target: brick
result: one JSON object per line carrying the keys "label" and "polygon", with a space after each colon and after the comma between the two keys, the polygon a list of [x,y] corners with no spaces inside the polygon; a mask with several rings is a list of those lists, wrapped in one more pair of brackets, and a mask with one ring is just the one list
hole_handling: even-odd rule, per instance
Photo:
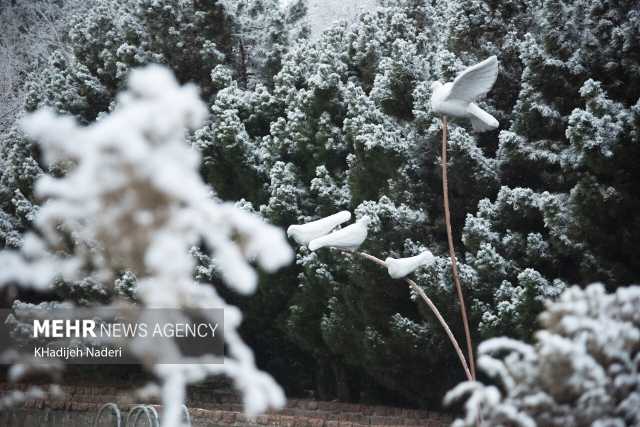
{"label": "brick", "polygon": [[228,412],[224,412],[224,413],[221,420],[224,424],[233,424],[235,421],[236,417],[236,413],[226,411]]}
{"label": "brick", "polygon": [[404,417],[403,416],[404,409],[400,408],[396,408],[390,407],[388,411],[388,416],[400,417]]}
{"label": "brick", "polygon": [[364,415],[373,415],[374,409],[372,406],[368,405],[361,405],[360,413]]}
{"label": "brick", "polygon": [[310,427],[323,427],[325,423],[324,419],[320,418],[311,418],[309,421]]}
{"label": "brick", "polygon": [[239,423],[253,423],[254,420],[250,417],[246,416],[244,413],[240,413],[236,415],[236,422]]}
{"label": "brick", "polygon": [[296,418],[292,416],[281,416],[281,418],[280,422],[282,426],[287,427],[295,427],[295,424]]}
{"label": "brick", "polygon": [[370,420],[370,424],[373,425],[385,425],[386,423],[386,417],[385,417],[378,415],[374,415],[369,418]]}
{"label": "brick", "polygon": [[[365,405],[353,403],[318,401],[314,399],[291,399],[283,411],[270,413],[253,419],[249,419],[240,414],[243,409],[236,394],[203,389],[190,390],[188,402],[192,415],[213,426],[249,426],[253,425],[285,427],[366,427],[371,425],[387,427],[397,425],[416,427],[441,427],[449,424],[452,420],[449,414],[412,409]],[[45,401],[29,401],[22,404],[26,408],[51,408],[54,412],[65,409],[82,413],[81,417],[96,410],[105,402],[116,401],[123,412],[127,412],[126,406],[131,403],[131,394],[133,387],[94,387],[83,385],[66,385],[61,387],[66,396],[58,400],[52,399]],[[12,390],[28,388],[29,384],[9,385],[0,382],[0,395],[6,390]]]}
{"label": "brick", "polygon": [[361,412],[362,408],[362,405],[358,404],[346,404],[344,410],[348,412],[353,412],[357,413]]}
{"label": "brick", "polygon": [[318,409],[324,411],[334,411],[336,408],[336,402],[332,402],[320,401],[316,403],[318,403]]}
{"label": "brick", "polygon": [[417,411],[412,409],[402,409],[401,414],[402,417],[407,418],[415,419],[419,417]]}
{"label": "brick", "polygon": [[200,418],[202,417],[206,418],[211,419],[211,411],[205,410],[207,409],[195,408],[189,408],[189,414],[191,418],[196,418],[196,417]]}
{"label": "brick", "polygon": [[430,411],[422,410],[417,410],[416,413],[417,418],[423,419],[427,419],[430,415]]}
{"label": "brick", "polygon": [[343,420],[358,424],[368,424],[369,422],[369,418],[368,416],[357,413],[351,413],[347,414],[343,414]]}
{"label": "brick", "polygon": [[64,401],[47,401],[47,406],[53,409],[62,410],[64,410],[66,405],[66,402]]}
{"label": "brick", "polygon": [[256,423],[260,425],[267,425],[269,422],[269,416],[265,415],[261,415],[256,417]]}
{"label": "brick", "polygon": [[304,405],[304,403],[302,400],[296,399],[289,399],[287,403],[287,407],[296,408],[300,407],[301,409]]}
{"label": "brick", "polygon": [[434,424],[434,427],[447,426],[451,424],[453,420],[450,416],[439,414],[430,419],[431,423]]}
{"label": "brick", "polygon": [[305,417],[294,417],[294,427],[311,427],[310,425],[309,418]]}
{"label": "brick", "polygon": [[390,408],[383,406],[378,405],[374,407],[373,408],[373,415],[378,416],[385,416],[389,415],[390,409]]}

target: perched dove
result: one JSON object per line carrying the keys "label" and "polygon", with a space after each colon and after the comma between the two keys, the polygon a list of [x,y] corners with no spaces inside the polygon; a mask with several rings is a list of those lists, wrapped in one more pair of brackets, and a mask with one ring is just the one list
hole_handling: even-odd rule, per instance
{"label": "perched dove", "polygon": [[315,221],[299,225],[292,225],[287,228],[287,236],[292,237],[299,245],[308,245],[310,241],[317,238],[325,235],[333,230],[337,226],[351,219],[351,213],[348,211],[343,211],[320,219]]}
{"label": "perched dove", "polygon": [[448,116],[470,118],[474,131],[481,132],[498,128],[498,121],[491,115],[480,108],[474,101],[488,92],[492,87],[496,80],[498,72],[498,61],[495,55],[485,60],[464,70],[454,81],[443,84],[438,81],[431,84],[432,93],[431,104],[433,112]]}
{"label": "perched dove", "polygon": [[367,230],[369,223],[369,218],[365,216],[359,220],[352,224],[325,236],[319,237],[311,241],[308,246],[311,251],[314,251],[323,247],[332,247],[351,251],[355,251],[365,240],[367,236]]}
{"label": "perched dove", "polygon": [[427,266],[432,264],[435,262],[435,258],[430,251],[427,250],[416,256],[405,258],[396,259],[388,257],[385,261],[390,277],[397,279],[405,277],[413,272],[421,266]]}

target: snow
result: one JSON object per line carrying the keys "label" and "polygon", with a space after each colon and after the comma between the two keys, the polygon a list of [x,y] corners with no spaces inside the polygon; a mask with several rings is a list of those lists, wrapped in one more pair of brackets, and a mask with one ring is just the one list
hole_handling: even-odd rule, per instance
{"label": "snow", "polygon": [[544,328],[536,333],[536,343],[532,345],[506,337],[493,338],[482,343],[478,349],[479,367],[502,387],[502,393],[494,386],[471,382],[463,383],[447,394],[446,401],[451,403],[467,396],[465,417],[457,420],[453,426],[476,426],[477,415],[482,414],[481,426],[499,425],[509,419],[514,425],[533,426],[543,423],[551,425],[594,425],[609,422],[601,425],[636,425],[640,420],[640,413],[635,405],[640,399],[640,376],[638,372],[638,343],[640,339],[640,318],[637,314],[637,305],[640,301],[640,287],[632,286],[608,295],[601,284],[592,284],[586,288],[570,287],[554,302],[550,302],[540,318]]}
{"label": "snow", "polygon": [[396,279],[405,277],[419,268],[423,266],[430,266],[435,262],[435,258],[431,252],[427,250],[415,256],[411,257],[395,259],[390,257],[386,257],[385,261],[390,277]]}
{"label": "snow", "polygon": [[308,245],[312,240],[325,235],[341,224],[350,220],[352,214],[348,211],[342,211],[335,214],[310,222],[300,225],[291,225],[287,230],[287,234],[289,237],[293,237],[296,242],[301,245]]}
{"label": "snow", "polygon": [[351,251],[355,251],[363,244],[366,239],[368,231],[368,226],[370,221],[369,217],[364,216],[352,224],[324,236],[317,237],[310,242],[308,246],[312,252],[324,247],[331,247]]}
{"label": "snow", "polygon": [[[317,39],[323,31],[327,29],[336,22],[343,21],[350,23],[356,20],[360,14],[375,10],[378,6],[379,0],[307,0],[307,18],[311,33],[313,39]],[[281,0],[285,8],[296,0]]]}
{"label": "snow", "polygon": [[[36,185],[37,195],[45,200],[34,221],[41,234],[28,233],[21,253],[4,251],[0,255],[0,283],[20,283],[27,286],[47,287],[60,272],[67,278],[82,278],[84,265],[93,265],[92,277],[104,283],[116,280],[121,269],[126,268],[138,278],[137,297],[148,307],[173,307],[191,310],[223,308],[225,315],[224,329],[228,355],[222,364],[218,357],[203,356],[200,364],[162,365],[162,355],[177,351],[174,347],[164,349],[133,347],[139,358],[161,362],[151,367],[162,382],[164,412],[163,427],[178,426],[186,385],[212,374],[227,374],[243,394],[247,413],[253,414],[284,405],[284,395],[273,379],[256,368],[252,353],[236,332],[242,317],[239,310],[226,304],[213,287],[193,281],[195,262],[190,250],[201,241],[209,248],[226,284],[239,293],[252,293],[258,283],[252,262],[269,273],[293,261],[293,252],[287,243],[283,231],[232,205],[215,201],[199,175],[200,154],[184,142],[185,131],[202,125],[207,112],[193,85],[179,86],[169,70],[159,65],[133,71],[128,81],[129,90],[120,94],[115,111],[86,127],[80,127],[72,119],[44,110],[28,116],[24,122],[26,133],[40,142],[46,161],[52,164],[69,159],[73,161],[63,177],[41,176]],[[74,238],[68,257],[48,252],[50,245],[60,245],[67,232]]]}

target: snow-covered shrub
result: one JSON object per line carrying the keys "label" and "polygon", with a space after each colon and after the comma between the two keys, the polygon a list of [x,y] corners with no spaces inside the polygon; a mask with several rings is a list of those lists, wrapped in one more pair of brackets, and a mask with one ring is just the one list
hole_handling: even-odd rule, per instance
{"label": "snow-covered shrub", "polygon": [[576,426],[619,427],[640,425],[640,290],[639,286],[618,289],[615,293],[607,294],[603,285],[593,284],[584,289],[573,287],[565,291],[556,302],[550,302],[540,318],[543,329],[536,333],[536,343],[531,345],[508,338],[494,338],[480,344],[478,366],[489,377],[495,379],[497,386],[471,382],[460,384],[447,395],[446,400],[450,402],[465,398],[466,417],[452,424],[457,427],[477,425],[475,421],[480,420],[482,426],[500,427],[504,426],[537,427]]}
{"label": "snow-covered shrub", "polygon": [[244,344],[237,331],[242,316],[238,309],[225,303],[213,287],[193,280],[195,260],[190,251],[193,246],[203,245],[210,251],[219,273],[229,287],[240,293],[253,293],[258,278],[251,262],[269,272],[289,263],[293,254],[282,231],[264,222],[261,218],[213,198],[199,173],[200,155],[185,142],[186,131],[201,125],[206,116],[206,107],[198,98],[196,86],[179,86],[170,71],[159,65],[131,72],[127,90],[119,95],[115,110],[89,126],[81,127],[71,118],[58,116],[46,109],[33,114],[25,120],[25,131],[39,143],[47,163],[65,169],[62,177],[43,175],[36,183],[36,195],[44,201],[33,221],[37,231],[26,235],[20,252],[4,251],[0,254],[0,284],[17,283],[42,289],[50,287],[54,279],[77,280],[88,276],[106,286],[120,278],[121,271],[130,271],[137,276],[136,297],[146,307],[175,308],[194,311],[216,308],[224,308],[224,333],[227,350],[223,365],[219,356],[203,356],[189,364],[162,364],[164,351],[175,353],[179,348],[135,348],[136,353],[161,380],[165,407],[163,426],[177,426],[187,383],[198,381],[211,374],[225,374],[231,377],[244,398],[246,411],[251,414],[284,404],[284,395],[272,378],[256,368],[251,350]]}

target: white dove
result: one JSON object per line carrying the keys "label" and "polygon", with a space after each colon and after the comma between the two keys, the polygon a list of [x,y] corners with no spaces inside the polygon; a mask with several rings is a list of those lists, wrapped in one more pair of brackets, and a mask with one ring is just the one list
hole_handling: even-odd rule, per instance
{"label": "white dove", "polygon": [[435,262],[435,258],[430,251],[426,250],[418,255],[412,257],[396,259],[390,257],[386,258],[385,263],[390,277],[397,279],[405,277],[413,272],[421,266],[429,266]]}
{"label": "white dove", "polygon": [[497,128],[499,124],[494,117],[479,107],[474,101],[488,92],[495,82],[498,74],[498,61],[495,55],[466,69],[451,82],[443,84],[438,81],[431,84],[432,93],[431,104],[433,112],[448,116],[470,118],[474,131],[483,132]]}
{"label": "white dove", "polygon": [[309,243],[308,247],[312,251],[325,247],[332,247],[351,251],[355,251],[366,240],[369,222],[369,218],[365,216],[354,223],[341,229],[324,236],[316,238]]}
{"label": "white dove", "polygon": [[337,226],[351,219],[351,213],[348,211],[342,211],[335,214],[320,219],[315,221],[299,225],[292,225],[287,228],[287,236],[293,238],[299,245],[308,245],[311,240],[325,235],[331,231]]}

